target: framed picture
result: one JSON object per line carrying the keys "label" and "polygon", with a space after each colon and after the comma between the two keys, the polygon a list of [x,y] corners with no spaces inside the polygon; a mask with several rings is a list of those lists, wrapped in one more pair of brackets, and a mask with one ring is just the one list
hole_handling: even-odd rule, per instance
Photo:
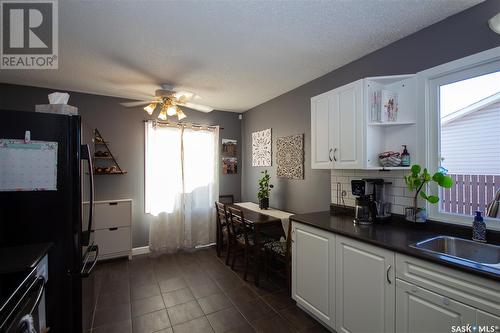
{"label": "framed picture", "polygon": [[272,166],[272,154],[271,150],[272,144],[272,138],[271,129],[268,129],[252,133],[252,166]]}
{"label": "framed picture", "polygon": [[238,165],[237,158],[231,157],[223,157],[222,160],[222,170],[223,174],[237,174],[238,170]]}
{"label": "framed picture", "polygon": [[303,146],[304,138],[304,134],[296,135],[277,138],[277,152],[276,156],[277,172],[277,177],[292,179],[304,179],[304,150]]}
{"label": "framed picture", "polygon": [[222,156],[227,157],[237,157],[237,140],[231,139],[222,139]]}
{"label": "framed picture", "polygon": [[397,121],[398,107],[398,95],[394,92],[386,90],[382,90],[381,95],[381,103],[382,107],[381,114],[381,122],[393,122]]}

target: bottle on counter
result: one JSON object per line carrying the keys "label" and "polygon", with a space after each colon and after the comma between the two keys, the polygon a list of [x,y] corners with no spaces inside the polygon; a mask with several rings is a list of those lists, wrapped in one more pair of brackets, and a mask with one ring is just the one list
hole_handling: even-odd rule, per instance
{"label": "bottle on counter", "polygon": [[473,235],[472,239],[475,241],[482,242],[486,242],[486,225],[484,221],[480,211],[476,211],[476,216],[474,217],[473,226]]}
{"label": "bottle on counter", "polygon": [[410,156],[410,155],[407,149],[407,145],[401,145],[404,147],[403,151],[401,155],[401,166],[405,167],[409,167],[411,163]]}

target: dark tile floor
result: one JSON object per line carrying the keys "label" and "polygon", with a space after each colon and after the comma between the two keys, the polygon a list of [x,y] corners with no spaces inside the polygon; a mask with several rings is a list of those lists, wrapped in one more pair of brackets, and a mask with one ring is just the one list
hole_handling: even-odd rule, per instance
{"label": "dark tile floor", "polygon": [[290,299],[282,283],[274,282],[261,278],[260,287],[256,288],[250,274],[248,282],[243,281],[241,266],[239,262],[234,272],[216,256],[214,249],[210,248],[188,253],[181,253],[153,258],[149,257],[134,257],[133,261],[123,260],[111,261],[100,264],[96,271],[97,291],[97,300],[94,318],[93,333],[129,333],[156,332],[160,333],[199,332],[328,332],[320,324],[296,306],[294,301]]}

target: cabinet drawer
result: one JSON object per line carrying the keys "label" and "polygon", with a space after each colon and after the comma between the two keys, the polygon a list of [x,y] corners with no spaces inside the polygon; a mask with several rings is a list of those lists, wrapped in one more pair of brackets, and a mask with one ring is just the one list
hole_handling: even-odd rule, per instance
{"label": "cabinet drawer", "polygon": [[398,278],[417,285],[444,296],[452,298],[463,303],[496,315],[500,315],[500,282],[495,281],[479,277],[453,269],[397,253],[396,258],[396,276]]}
{"label": "cabinet drawer", "polygon": [[131,227],[122,227],[120,228],[101,229],[94,232],[94,239],[95,243],[99,246],[99,258],[105,257],[110,254],[126,252],[130,252],[131,248]]}
{"label": "cabinet drawer", "polygon": [[[131,201],[106,201],[104,202],[96,202],[95,207],[94,218],[93,230],[112,228],[113,227],[131,226]],[[88,203],[84,203],[84,214],[88,214]],[[84,222],[88,218],[84,215]]]}
{"label": "cabinet drawer", "polygon": [[473,325],[476,321],[476,309],[454,300],[401,280],[396,279],[396,332],[405,333],[430,332],[449,332],[452,326]]}

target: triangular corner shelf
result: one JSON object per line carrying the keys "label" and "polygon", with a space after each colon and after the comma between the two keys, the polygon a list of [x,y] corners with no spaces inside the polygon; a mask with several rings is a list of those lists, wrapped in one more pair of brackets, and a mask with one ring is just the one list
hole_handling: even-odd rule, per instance
{"label": "triangular corner shelf", "polygon": [[[108,142],[106,142],[100,133],[96,127],[94,130],[94,136],[93,140],[94,144],[94,154],[93,158],[94,162],[94,175],[122,175],[128,172],[122,170],[115,158],[111,152],[108,146]],[[97,161],[102,161],[98,163],[106,162],[106,166],[97,166]]]}

